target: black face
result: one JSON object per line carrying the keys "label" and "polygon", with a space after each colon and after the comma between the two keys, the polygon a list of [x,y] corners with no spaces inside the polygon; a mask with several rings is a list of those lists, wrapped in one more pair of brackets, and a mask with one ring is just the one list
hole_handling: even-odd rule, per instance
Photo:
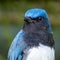
{"label": "black face", "polygon": [[24,25],[24,30],[27,31],[33,32],[43,30],[48,30],[49,26],[45,18],[44,17],[40,17],[34,18],[33,19],[29,17],[30,18],[24,18],[24,22],[25,20]]}
{"label": "black face", "polygon": [[24,22],[25,20],[23,30],[25,31],[24,40],[28,46],[38,46],[40,42],[41,43],[45,45],[53,47],[54,43],[53,36],[52,34],[48,32],[49,26],[48,22],[47,21],[44,17],[39,17],[34,19],[30,18],[26,18],[25,17]]}

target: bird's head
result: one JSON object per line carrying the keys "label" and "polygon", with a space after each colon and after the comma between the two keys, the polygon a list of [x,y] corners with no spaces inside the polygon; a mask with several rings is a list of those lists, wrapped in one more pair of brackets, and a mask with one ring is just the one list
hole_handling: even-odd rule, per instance
{"label": "bird's head", "polygon": [[28,10],[25,14],[24,19],[25,23],[24,21],[24,27],[23,27],[25,31],[36,32],[34,31],[46,30],[50,33],[52,33],[52,29],[51,28],[49,19],[47,14],[45,10],[43,9],[36,8]]}

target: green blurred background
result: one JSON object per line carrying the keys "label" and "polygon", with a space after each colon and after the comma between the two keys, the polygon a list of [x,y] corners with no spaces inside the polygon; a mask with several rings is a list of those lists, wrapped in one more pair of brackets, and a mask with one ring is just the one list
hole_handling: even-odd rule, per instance
{"label": "green blurred background", "polygon": [[55,47],[56,55],[55,53],[56,57],[56,60],[60,60],[60,0],[0,0],[0,60],[7,60],[7,58],[8,50],[13,39],[20,29],[22,28],[23,24],[24,14],[27,9],[34,8],[39,7],[37,8],[42,8],[46,9],[47,12],[49,16],[53,31],[54,38],[55,42]]}

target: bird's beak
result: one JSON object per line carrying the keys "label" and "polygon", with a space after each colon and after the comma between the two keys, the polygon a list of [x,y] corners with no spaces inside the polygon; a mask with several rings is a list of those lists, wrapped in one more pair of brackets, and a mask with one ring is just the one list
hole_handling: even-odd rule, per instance
{"label": "bird's beak", "polygon": [[33,22],[33,20],[31,18],[27,17],[25,17],[24,20],[25,21],[29,23]]}

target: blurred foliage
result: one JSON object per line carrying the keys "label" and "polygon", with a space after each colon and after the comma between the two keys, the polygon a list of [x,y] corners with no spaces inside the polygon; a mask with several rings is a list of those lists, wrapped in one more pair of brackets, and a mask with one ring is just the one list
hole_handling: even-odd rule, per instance
{"label": "blurred foliage", "polygon": [[[23,0],[24,1],[28,2],[32,1],[34,2],[41,1],[39,2],[43,1],[47,2],[48,1],[60,1],[60,0]],[[22,0],[0,0],[0,2],[5,2],[3,3],[7,2],[11,2],[12,1],[13,2],[18,1],[22,1]]]}
{"label": "blurred foliage", "polygon": [[56,60],[60,60],[60,51],[59,53],[60,47],[59,48],[60,42],[60,40],[59,42],[60,38],[60,1],[59,3],[60,0],[0,0],[0,60],[6,60],[8,52],[9,47],[13,39],[20,29],[22,28],[23,24],[24,15],[25,11],[31,8],[36,8],[36,7],[45,9],[47,12],[49,16],[53,30],[54,34],[55,41],[56,43],[55,42],[56,48]]}

